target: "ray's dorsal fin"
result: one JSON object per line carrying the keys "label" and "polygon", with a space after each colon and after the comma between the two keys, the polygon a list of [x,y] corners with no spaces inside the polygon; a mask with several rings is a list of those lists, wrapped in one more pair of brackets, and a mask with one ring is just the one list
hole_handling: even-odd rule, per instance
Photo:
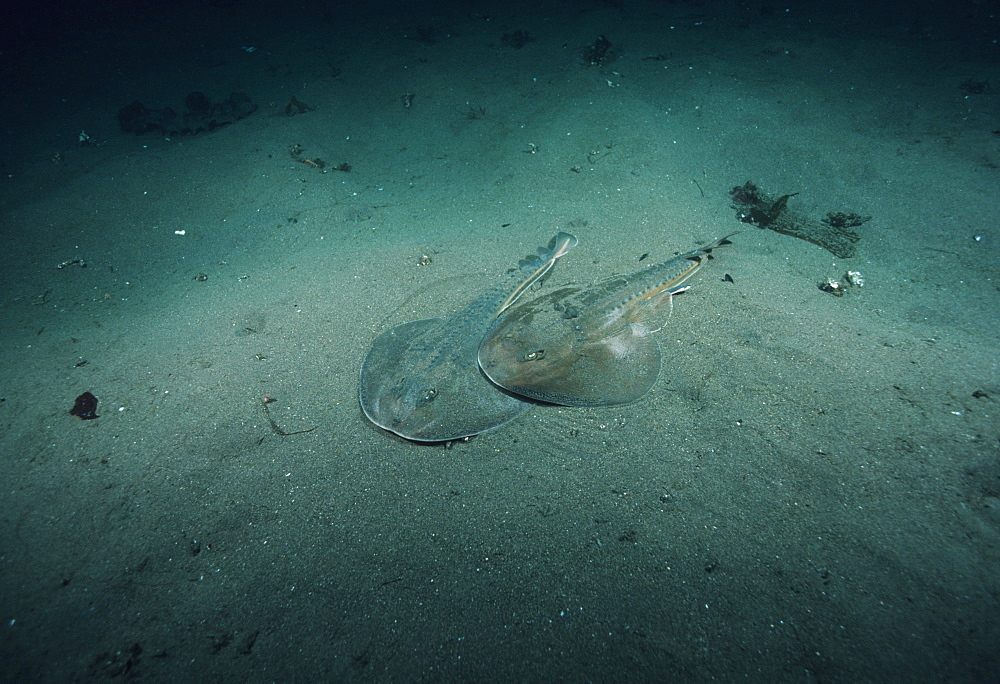
{"label": "ray's dorsal fin", "polygon": [[627,319],[627,323],[640,323],[651,333],[659,332],[670,318],[673,308],[673,296],[684,292],[690,289],[690,285],[678,285],[662,291],[655,296],[637,301]]}
{"label": "ray's dorsal fin", "polygon": [[[651,332],[658,332],[666,323],[673,311],[672,297],[689,289],[690,285],[684,284],[699,271],[706,261],[712,258],[711,251],[723,245],[731,244],[729,239],[734,233],[722,238],[706,246],[678,256],[665,262],[649,266],[646,271],[654,273],[660,268],[674,266],[677,270],[667,278],[633,297],[623,310],[624,316],[620,322],[625,324],[640,323]],[[686,260],[687,266],[680,267]]]}
{"label": "ray's dorsal fin", "polygon": [[550,241],[547,247],[539,247],[536,255],[526,257],[519,262],[519,270],[529,273],[525,280],[521,282],[498,308],[495,316],[499,317],[507,309],[514,304],[521,295],[533,284],[543,279],[551,270],[556,260],[565,255],[578,244],[578,239],[571,234],[560,231]]}

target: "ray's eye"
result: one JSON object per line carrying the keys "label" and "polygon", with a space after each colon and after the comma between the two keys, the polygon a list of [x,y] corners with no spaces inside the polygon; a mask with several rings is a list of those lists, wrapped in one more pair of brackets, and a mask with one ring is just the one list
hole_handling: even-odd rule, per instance
{"label": "ray's eye", "polygon": [[436,388],[427,388],[424,392],[421,398],[423,402],[429,402],[433,400],[437,396],[437,392]]}
{"label": "ray's eye", "polygon": [[539,350],[528,353],[523,358],[524,361],[532,361],[539,360],[545,357],[545,349]]}

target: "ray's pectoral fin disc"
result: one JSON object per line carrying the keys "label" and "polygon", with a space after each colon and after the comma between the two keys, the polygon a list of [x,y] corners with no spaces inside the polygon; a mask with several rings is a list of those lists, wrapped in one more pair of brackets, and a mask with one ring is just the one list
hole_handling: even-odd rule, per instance
{"label": "ray's pectoral fin disc", "polygon": [[479,349],[479,364],[489,379],[503,389],[540,401],[571,406],[604,406],[631,403],[646,394],[659,375],[661,350],[648,329],[640,323],[627,324],[613,332],[585,327],[587,322],[565,317],[567,307],[560,302],[575,294],[563,289],[516,309],[486,339]]}

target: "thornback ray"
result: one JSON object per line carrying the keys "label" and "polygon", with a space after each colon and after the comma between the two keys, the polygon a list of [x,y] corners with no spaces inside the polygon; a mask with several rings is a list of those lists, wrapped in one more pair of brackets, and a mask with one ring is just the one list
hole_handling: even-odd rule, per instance
{"label": "thornback ray", "polygon": [[483,373],[499,387],[530,399],[571,406],[605,406],[631,403],[646,394],[658,377],[661,365],[661,351],[653,335],[664,327],[672,309],[673,296],[689,288],[685,284],[711,256],[712,250],[729,243],[728,236],[709,245],[652,265],[628,275],[614,277],[595,285],[565,287],[508,308],[480,346],[478,357]]}
{"label": "thornback ray", "polygon": [[477,362],[477,351],[483,339],[504,309],[511,306],[533,284],[543,279],[551,270],[556,261],[578,244],[575,236],[560,231],[547,245],[520,262],[500,284],[485,291],[467,306],[448,317],[423,319],[396,326],[380,334],[374,341],[361,366],[359,382],[359,402],[366,416],[380,427],[414,442],[444,442],[478,434],[497,427],[515,418],[526,406],[525,400],[500,390],[483,377]]}

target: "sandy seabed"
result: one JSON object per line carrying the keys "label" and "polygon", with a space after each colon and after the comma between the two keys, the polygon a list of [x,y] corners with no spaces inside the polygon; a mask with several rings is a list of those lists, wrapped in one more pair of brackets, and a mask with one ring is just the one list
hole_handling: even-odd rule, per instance
{"label": "sandy seabed", "polygon": [[[768,12],[748,5],[626,2],[350,13],[331,5],[276,18],[254,5],[202,6],[104,22],[91,33],[20,58],[5,74],[21,97],[7,110],[0,227],[5,237],[0,422],[4,477],[0,515],[0,679],[68,681],[136,676],[150,680],[560,680],[743,679],[845,681],[986,680],[998,677],[1000,534],[998,116],[997,54],[943,25],[823,8]],[[533,405],[512,423],[458,444],[421,447],[367,422],[356,401],[358,367],[376,335],[399,322],[451,314],[561,229],[581,240],[546,286],[596,281],[740,231],[693,280],[658,337],[665,361],[651,393],[626,407],[573,408]],[[748,180],[790,198],[789,208],[818,220],[834,210],[867,216],[855,256],[843,260],[813,243],[737,221],[728,192]],[[132,101],[176,109],[196,89],[215,99],[245,91],[260,108],[233,124],[193,136],[131,135],[118,130],[117,110]],[[98,420],[79,420],[68,412],[84,390],[99,397]],[[866,282],[837,298],[817,285],[860,271]],[[601,34],[613,44],[604,64],[586,65],[583,54]]]}

